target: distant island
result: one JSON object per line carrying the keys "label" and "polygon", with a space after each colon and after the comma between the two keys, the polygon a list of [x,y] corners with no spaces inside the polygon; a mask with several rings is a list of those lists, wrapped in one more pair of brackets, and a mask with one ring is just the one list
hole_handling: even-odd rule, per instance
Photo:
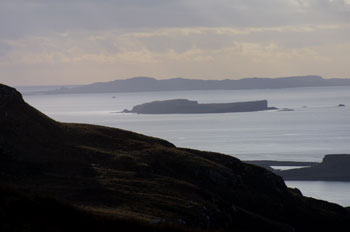
{"label": "distant island", "polygon": [[260,78],[256,77],[252,78],[246,78],[235,80],[231,79],[219,80],[206,80],[194,79],[176,78],[160,80],[150,77],[136,77],[128,79],[111,81],[109,82],[102,82],[79,86],[71,87],[64,87],[53,90],[41,92],[47,94],[63,94],[86,93],[114,93],[137,92],[171,91],[209,90],[233,90],[256,89],[274,89],[285,88],[308,87],[337,86],[350,86],[350,79],[343,79],[337,78],[329,79],[325,79],[320,76],[314,76],[296,76],[276,78]]}
{"label": "distant island", "polygon": [[155,101],[134,106],[131,110],[125,110],[122,112],[127,113],[150,114],[195,114],[218,113],[241,112],[246,112],[261,111],[271,109],[277,109],[275,108],[269,108],[268,105],[267,100],[253,101],[244,102],[226,103],[220,103],[200,104],[196,101],[192,101],[185,99],[171,99],[173,100]]}

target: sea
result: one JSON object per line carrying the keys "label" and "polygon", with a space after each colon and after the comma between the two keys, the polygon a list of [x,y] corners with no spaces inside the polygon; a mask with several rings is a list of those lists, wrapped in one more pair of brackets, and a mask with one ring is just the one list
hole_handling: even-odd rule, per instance
{"label": "sea", "polygon": [[[216,90],[194,91],[148,92],[122,93],[78,94],[47,95],[43,94],[28,94],[34,89],[29,87],[21,87],[17,88],[24,94],[24,99],[33,106],[57,121],[95,124],[124,129],[147,135],[165,139],[177,146],[224,153],[245,160],[313,161],[320,162],[325,154],[350,154],[350,85],[339,87],[319,87],[251,90]],[[255,112],[208,114],[180,114],[150,115],[122,113],[124,109],[130,109],[136,105],[152,101],[182,99],[194,100],[200,103],[223,103],[260,100],[268,100],[269,107],[275,107],[286,110],[272,110]],[[350,182],[298,181],[286,181],[287,186],[299,188],[305,196],[317,198],[340,204],[344,206],[350,206]],[[35,91],[45,90],[54,88],[36,86]]]}

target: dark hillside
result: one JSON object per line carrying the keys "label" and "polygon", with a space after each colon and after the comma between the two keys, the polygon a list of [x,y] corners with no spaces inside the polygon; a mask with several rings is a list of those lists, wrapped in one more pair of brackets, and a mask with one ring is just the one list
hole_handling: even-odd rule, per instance
{"label": "dark hillside", "polygon": [[191,231],[179,226],[162,226],[152,225],[147,223],[134,220],[127,220],[109,216],[97,215],[82,209],[73,206],[68,203],[48,197],[39,196],[36,194],[19,192],[8,186],[0,185],[0,231],[29,232],[53,231],[57,232],[82,231],[86,232],[95,231],[133,231],[156,232],[160,231],[179,232]]}
{"label": "dark hillside", "polygon": [[[92,125],[60,123],[47,117],[24,102],[21,95],[16,90],[0,84],[0,182],[14,186],[21,192],[30,192],[51,196],[87,210],[92,214],[134,220],[161,225],[180,225],[189,228],[211,229],[216,230],[221,229],[239,231],[303,231],[319,231],[330,230],[337,231],[350,226],[350,216],[346,209],[335,204],[303,197],[298,191],[286,188],[282,178],[262,168],[242,162],[235,158],[222,154],[179,148],[166,141],[122,130]],[[35,202],[29,208],[36,209]]]}

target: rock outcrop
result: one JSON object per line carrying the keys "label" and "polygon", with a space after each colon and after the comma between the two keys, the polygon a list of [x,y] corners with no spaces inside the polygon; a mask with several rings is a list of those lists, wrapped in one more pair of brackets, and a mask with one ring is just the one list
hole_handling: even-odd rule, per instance
{"label": "rock outcrop", "polygon": [[23,99],[21,95],[16,89],[0,84],[0,109],[10,106],[12,104],[19,104],[24,103]]}

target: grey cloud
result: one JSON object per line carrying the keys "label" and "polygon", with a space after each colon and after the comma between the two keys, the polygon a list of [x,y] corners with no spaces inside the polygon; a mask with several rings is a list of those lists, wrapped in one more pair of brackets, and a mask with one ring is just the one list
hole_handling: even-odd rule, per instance
{"label": "grey cloud", "polygon": [[6,43],[7,42],[0,41],[0,57],[6,56],[5,55],[9,53],[11,50],[11,46]]}
{"label": "grey cloud", "polygon": [[219,0],[214,1],[210,0],[108,0],[101,1],[95,0],[45,0],[2,0],[0,8],[0,37],[5,38],[21,37],[26,35],[43,34],[50,32],[63,32],[73,30],[100,30],[120,28],[128,29],[153,28],[165,27],[230,26],[242,27],[247,26],[270,26],[321,23],[344,23],[350,21],[349,7],[341,0],[306,0],[302,1],[294,0]]}
{"label": "grey cloud", "polygon": [[44,1],[16,1],[4,0],[0,8],[0,20],[1,36],[16,36],[18,37],[32,33],[37,34],[51,32],[61,32],[80,29],[85,30],[99,30],[115,28],[138,28],[147,27],[149,28],[160,27],[193,25],[196,26],[205,23],[205,19],[198,18],[194,12],[185,6],[174,1],[147,0],[143,1],[138,0],[122,1]]}

